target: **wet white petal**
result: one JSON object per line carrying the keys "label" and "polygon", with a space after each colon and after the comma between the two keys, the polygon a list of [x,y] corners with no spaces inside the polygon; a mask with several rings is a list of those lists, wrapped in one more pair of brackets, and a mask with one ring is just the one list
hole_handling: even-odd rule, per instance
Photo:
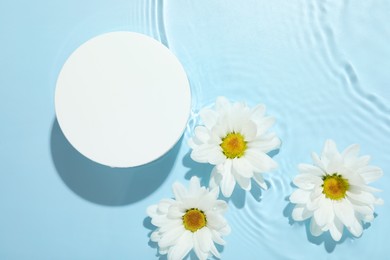
{"label": "wet white petal", "polygon": [[327,140],[326,140],[321,156],[321,158],[326,158],[329,160],[333,159],[333,158],[338,156],[340,155],[337,149],[337,147],[334,141],[329,139]]}
{"label": "wet white petal", "polygon": [[218,187],[222,179],[222,175],[221,174],[218,170],[217,167],[214,167],[211,173],[209,184],[209,187],[212,188]]}
{"label": "wet white petal", "polygon": [[260,104],[253,108],[251,114],[251,118],[255,119],[259,119],[263,117],[265,113],[265,109],[266,109],[264,105],[262,104]]}
{"label": "wet white petal", "polygon": [[202,126],[197,126],[194,130],[196,137],[203,143],[209,142],[208,141],[210,137],[210,132],[206,127]]}
{"label": "wet white petal", "polygon": [[268,187],[261,173],[257,172],[256,174],[255,172],[253,178],[255,181],[262,189],[267,190],[268,188]]}
{"label": "wet white petal", "polygon": [[173,245],[176,244],[177,240],[185,233],[185,228],[184,230],[183,226],[178,226],[174,228],[169,230],[163,234],[158,242],[159,247],[168,247]]}
{"label": "wet white petal", "polygon": [[210,251],[211,247],[212,242],[213,244],[212,237],[211,233],[209,229],[210,228],[204,227],[196,232],[197,237],[199,241],[199,245],[202,252],[206,253]]}
{"label": "wet white petal", "polygon": [[146,211],[148,216],[152,218],[157,215],[157,211],[158,207],[157,205],[152,205],[148,207]]}
{"label": "wet white petal", "polygon": [[347,228],[353,235],[357,237],[361,236],[362,232],[363,232],[363,228],[360,222],[361,221],[359,221],[355,218],[353,222],[352,222],[350,226],[347,226]]}
{"label": "wet white petal", "polygon": [[201,120],[209,130],[210,129],[217,123],[218,118],[218,114],[214,111],[210,109],[204,109],[199,113],[200,115]]}
{"label": "wet white petal", "polygon": [[261,135],[265,133],[275,122],[275,118],[271,117],[264,117],[258,120],[254,119],[254,120],[257,124],[258,128],[257,129],[257,135]]}
{"label": "wet white petal", "polygon": [[375,181],[381,177],[383,176],[383,172],[381,168],[373,166],[364,166],[366,167],[361,168],[357,171],[362,177],[367,184]]}
{"label": "wet white petal", "polygon": [[234,189],[236,182],[233,176],[231,171],[232,165],[232,161],[230,160],[225,161],[224,170],[222,174],[221,184],[221,188],[222,194],[226,197],[230,197]]}
{"label": "wet white petal", "polygon": [[299,189],[297,189],[290,195],[289,199],[291,203],[299,204],[303,204],[307,203],[310,198],[310,192]]}
{"label": "wet white petal", "polygon": [[216,110],[220,113],[231,109],[231,105],[228,99],[224,97],[220,96],[221,97],[217,97],[215,107],[216,105]]}
{"label": "wet white petal", "polygon": [[323,232],[320,226],[318,226],[316,222],[315,223],[314,218],[312,218],[310,224],[310,231],[313,236],[320,236]]}
{"label": "wet white petal", "polygon": [[311,190],[318,186],[322,184],[323,180],[318,176],[311,174],[299,174],[293,179],[293,183],[298,187],[305,190]]}
{"label": "wet white petal", "polygon": [[351,204],[348,199],[342,199],[344,200],[334,202],[333,205],[334,212],[338,219],[347,227],[351,226],[354,221],[356,220],[355,217],[353,208]]}
{"label": "wet white petal", "polygon": [[275,169],[277,166],[276,162],[270,157],[266,154],[255,150],[253,149],[248,149],[245,154],[245,156],[249,163],[254,167],[256,171],[261,172],[266,172]]}
{"label": "wet white petal", "polygon": [[334,221],[329,224],[329,229],[331,236],[334,239],[332,240],[339,241],[341,238],[343,233],[344,225],[337,219],[339,218],[335,218]]}
{"label": "wet white petal", "polygon": [[245,141],[251,141],[256,137],[257,133],[257,129],[256,124],[251,121],[247,121],[242,125],[241,130],[241,132],[244,137]]}
{"label": "wet white petal", "polygon": [[158,208],[157,208],[159,213],[162,214],[167,213],[170,206],[174,204],[175,202],[174,200],[170,199],[162,199],[158,204]]}
{"label": "wet white petal", "polygon": [[220,254],[217,249],[214,243],[211,243],[211,246],[210,251],[216,258],[220,258]]}
{"label": "wet white petal", "polygon": [[299,164],[298,167],[300,173],[303,174],[313,175],[321,177],[326,174],[325,173],[320,167],[319,169],[319,167],[307,164]]}
{"label": "wet white petal", "polygon": [[244,158],[236,158],[232,160],[232,164],[235,171],[239,174],[243,176],[243,177],[250,178],[253,176],[253,168],[246,158],[242,157]]}
{"label": "wet white petal", "polygon": [[304,206],[301,206],[301,204],[298,204],[293,210],[292,214],[292,218],[296,221],[302,221],[307,219],[312,216],[312,212],[307,210]]}
{"label": "wet white petal", "polygon": [[186,197],[187,197],[187,192],[186,188],[180,183],[176,182],[172,185],[173,192],[176,199],[177,200],[181,200]]}
{"label": "wet white petal", "polygon": [[234,176],[237,182],[241,188],[247,191],[251,190],[251,178],[244,177],[238,174],[235,174]]}
{"label": "wet white petal", "polygon": [[193,177],[190,179],[189,188],[189,193],[194,193],[198,191],[201,187],[199,178],[195,177]]}
{"label": "wet white petal", "polygon": [[319,226],[324,226],[327,224],[332,222],[334,218],[334,214],[332,205],[332,201],[329,199],[324,199],[322,205],[318,209],[314,211],[314,218],[316,222]]}
{"label": "wet white petal", "polygon": [[262,135],[260,136],[255,139],[247,144],[248,148],[258,149],[259,150],[265,153],[267,153],[271,151],[279,148],[281,143],[280,139],[277,137],[275,133],[268,133],[270,134]]}
{"label": "wet white petal", "polygon": [[178,239],[178,243],[174,246],[171,247],[168,252],[168,260],[174,260],[183,259],[189,252],[193,247],[192,238],[192,233],[188,231],[187,231],[183,233],[183,235]]}

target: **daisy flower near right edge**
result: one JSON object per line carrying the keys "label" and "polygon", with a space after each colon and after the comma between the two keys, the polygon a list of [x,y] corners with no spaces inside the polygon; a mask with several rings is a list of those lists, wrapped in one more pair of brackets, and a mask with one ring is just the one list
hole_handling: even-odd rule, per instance
{"label": "daisy flower near right edge", "polygon": [[299,174],[293,179],[293,183],[298,187],[289,197],[290,202],[296,205],[292,212],[292,218],[296,221],[302,221],[311,218],[310,227],[310,231],[313,236],[319,236],[324,232],[329,231],[333,240],[338,241],[342,238],[344,227],[355,237],[361,236],[363,229],[363,223],[373,222],[374,218],[374,206],[383,204],[383,200],[375,197],[372,193],[380,191],[368,185],[382,176],[383,172],[379,167],[368,165],[370,158],[369,156],[358,156],[359,150],[359,145],[353,144],[340,153],[337,149],[335,142],[331,140],[326,140],[321,156],[319,156],[315,153],[311,154],[315,165],[303,164],[299,165]]}

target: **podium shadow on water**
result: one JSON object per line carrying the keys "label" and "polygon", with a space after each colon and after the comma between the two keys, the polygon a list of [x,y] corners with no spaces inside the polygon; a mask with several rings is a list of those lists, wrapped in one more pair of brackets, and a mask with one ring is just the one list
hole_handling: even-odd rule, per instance
{"label": "podium shadow on water", "polygon": [[131,204],[141,200],[151,194],[162,185],[172,169],[178,153],[182,139],[166,154],[160,158],[146,165],[129,168],[113,168],[101,165],[90,160],[78,152],[67,140],[63,134],[56,119],[55,119],[52,127],[50,143],[52,159],[59,175],[66,185],[76,194],[86,200],[97,204],[109,206],[121,206]]}

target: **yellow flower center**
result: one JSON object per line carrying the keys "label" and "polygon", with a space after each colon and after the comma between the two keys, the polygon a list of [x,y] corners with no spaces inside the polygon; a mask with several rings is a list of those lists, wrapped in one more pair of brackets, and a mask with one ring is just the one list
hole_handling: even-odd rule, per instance
{"label": "yellow flower center", "polygon": [[188,210],[187,209],[186,213],[182,216],[183,221],[184,228],[192,232],[194,232],[202,228],[207,225],[207,220],[205,215],[204,212],[196,208],[192,208]]}
{"label": "yellow flower center", "polygon": [[222,139],[222,143],[220,145],[223,151],[224,155],[228,158],[232,159],[238,157],[238,158],[244,155],[244,153],[247,147],[247,142],[245,141],[243,136],[239,133],[232,132]]}
{"label": "yellow flower center", "polygon": [[346,194],[346,192],[349,188],[349,184],[347,179],[345,179],[340,175],[336,173],[335,173],[331,175],[327,175],[323,177],[323,183],[322,188],[323,186],[323,192],[327,198],[334,200],[340,200],[344,198]]}

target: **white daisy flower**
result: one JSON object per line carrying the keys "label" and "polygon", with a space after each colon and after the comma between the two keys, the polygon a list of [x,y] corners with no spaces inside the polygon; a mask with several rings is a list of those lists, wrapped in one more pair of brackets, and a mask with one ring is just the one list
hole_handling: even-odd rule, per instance
{"label": "white daisy flower", "polygon": [[290,201],[296,205],[292,213],[293,220],[302,221],[311,217],[310,232],[315,236],[319,236],[324,232],[329,231],[331,236],[335,241],[339,241],[342,237],[344,226],[348,229],[350,233],[358,238],[363,232],[362,222],[371,222],[374,218],[374,205],[383,204],[383,200],[376,198],[371,192],[380,191],[367,185],[379,178],[383,175],[382,170],[377,167],[368,165],[370,157],[366,156],[358,157],[359,149],[359,145],[354,144],[350,146],[341,153],[338,152],[336,145],[333,140],[326,140],[321,156],[320,158],[316,153],[311,154],[315,165],[300,164],[299,167],[300,174],[295,177],[293,183],[299,188],[290,195]]}
{"label": "white daisy flower", "polygon": [[224,245],[225,241],[220,237],[230,234],[230,228],[222,214],[227,210],[226,202],[218,199],[219,191],[218,187],[211,190],[201,187],[198,177],[191,177],[190,184],[188,190],[179,183],[173,183],[173,192],[176,199],[163,199],[158,204],[148,207],[147,213],[151,218],[152,224],[158,227],[151,235],[151,240],[158,243],[160,254],[168,254],[168,259],[177,260],[182,259],[193,249],[199,259],[206,259],[212,255],[219,258],[220,255],[214,243]]}
{"label": "white daisy flower", "polygon": [[192,148],[191,157],[194,161],[215,165],[210,178],[210,187],[220,185],[222,193],[226,197],[230,197],[234,189],[236,182],[245,190],[251,190],[251,180],[252,178],[264,189],[268,189],[261,173],[267,172],[276,168],[277,164],[267,153],[280,147],[280,141],[275,133],[267,133],[267,131],[274,123],[274,118],[264,116],[265,112],[265,105],[259,105],[251,109],[243,103],[230,103],[225,97],[219,97],[216,101],[215,109],[203,109],[200,113],[200,117],[204,125],[195,127],[195,134],[189,141],[189,146]]}

